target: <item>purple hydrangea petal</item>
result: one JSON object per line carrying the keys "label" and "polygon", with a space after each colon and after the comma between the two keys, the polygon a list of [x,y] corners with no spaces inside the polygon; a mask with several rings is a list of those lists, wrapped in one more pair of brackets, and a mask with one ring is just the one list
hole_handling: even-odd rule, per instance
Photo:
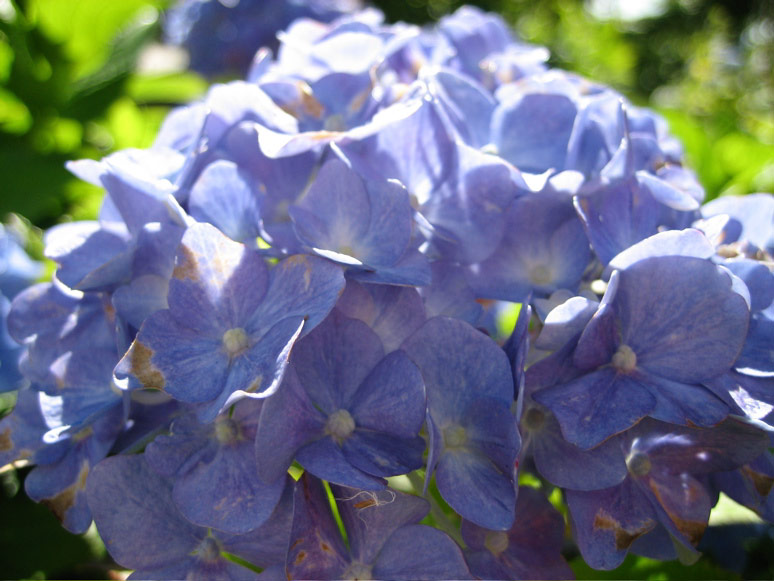
{"label": "purple hydrangea petal", "polygon": [[658,524],[656,512],[635,484],[627,480],[622,485],[612,488],[594,491],[566,491],[567,502],[571,513],[575,538],[584,560],[595,569],[610,570],[619,566],[625,557],[628,549],[637,538],[653,530]]}
{"label": "purple hydrangea petal", "polygon": [[653,411],[658,401],[648,388],[635,378],[627,375],[618,375],[613,368],[602,368],[567,383],[537,391],[533,396],[537,401],[550,409],[555,415],[567,440],[582,449],[589,449],[616,433],[623,431]]}
{"label": "purple hydrangea petal", "polygon": [[445,500],[463,517],[481,526],[495,530],[507,530],[513,523],[516,498],[512,476],[504,474],[492,461],[482,455],[466,449],[452,449],[446,448],[438,461],[435,474],[437,485]]}
{"label": "purple hydrangea petal", "polygon": [[347,532],[350,549],[353,559],[363,563],[373,563],[388,537],[401,526],[418,523],[430,510],[428,501],[420,497],[389,489],[381,491],[365,491],[332,485],[331,489],[343,523]]}
{"label": "purple hydrangea petal", "polygon": [[297,482],[294,497],[294,514],[286,565],[286,574],[288,578],[303,579],[326,579],[341,578],[349,562],[349,556],[330,509],[328,498],[321,482],[305,473]]}
{"label": "purple hydrangea petal", "polygon": [[451,579],[472,579],[461,550],[451,538],[441,531],[424,525],[408,525],[398,529],[386,541],[374,563],[372,573],[377,578],[403,580],[429,580],[442,578]]}
{"label": "purple hydrangea petal", "polygon": [[216,161],[206,167],[192,187],[188,198],[189,212],[194,219],[211,223],[233,240],[240,242],[248,242],[255,239],[259,234],[260,214],[260,200],[258,194],[258,186],[247,173],[239,169],[232,161]]}
{"label": "purple hydrangea petal", "polygon": [[[87,493],[91,509],[100,534],[113,558],[119,563],[130,568],[147,569],[171,566],[188,556],[207,532],[185,520],[174,505],[171,495],[171,484],[152,470],[141,456],[117,456],[106,459],[94,468],[87,484]],[[122,498],[123,502],[115,504],[116,497]]]}
{"label": "purple hydrangea petal", "polygon": [[255,453],[257,461],[257,472],[260,478],[266,482],[273,482],[286,472],[293,460],[298,449],[311,440],[322,436],[326,418],[314,405],[301,385],[294,367],[290,366],[282,384],[276,393],[265,401],[258,425],[255,441]]}
{"label": "purple hydrangea petal", "polygon": [[421,298],[415,289],[388,285],[363,285],[350,279],[335,308],[349,317],[362,320],[381,338],[386,354],[398,348],[403,341],[425,321],[425,313]]}
{"label": "purple hydrangea petal", "polygon": [[326,436],[303,446],[296,452],[296,460],[309,472],[322,479],[332,483],[368,490],[379,490],[385,488],[386,484],[385,480],[367,473],[351,464],[348,460],[341,446],[330,437]]}
{"label": "purple hydrangea petal", "polygon": [[385,432],[399,437],[410,438],[417,434],[424,420],[425,412],[425,396],[423,379],[416,366],[403,351],[395,351],[381,360],[361,384],[353,398],[349,409],[358,427],[371,431]]}

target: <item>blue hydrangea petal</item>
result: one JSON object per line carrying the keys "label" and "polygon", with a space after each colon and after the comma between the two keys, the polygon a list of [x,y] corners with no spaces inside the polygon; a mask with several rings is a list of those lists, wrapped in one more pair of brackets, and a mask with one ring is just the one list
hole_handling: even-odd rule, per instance
{"label": "blue hydrangea petal", "polygon": [[46,448],[53,448],[50,452],[44,449],[35,457],[40,463],[28,476],[25,482],[25,490],[30,498],[47,506],[59,519],[65,529],[77,534],[85,532],[89,527],[92,517],[86,497],[86,485],[91,468],[107,455],[124,426],[125,416],[124,409],[120,402],[106,409],[87,426],[79,431],[64,434],[65,438]]}
{"label": "blue hydrangea petal", "polygon": [[655,375],[687,383],[701,381],[728,370],[741,350],[747,330],[749,313],[745,299],[732,290],[731,277],[708,261],[689,257],[672,256],[644,259],[621,271],[621,279],[614,301],[616,311],[621,319],[622,342],[630,346],[637,357],[637,366]]}
{"label": "blue hydrangea petal", "polygon": [[129,237],[125,227],[121,224],[89,222],[76,222],[59,225],[48,231],[45,236],[45,256],[59,263],[56,277],[71,288],[82,290],[101,290],[119,284],[127,275],[130,269],[131,257]]}
{"label": "blue hydrangea petal", "polygon": [[[189,523],[180,515],[171,498],[171,483],[153,471],[141,456],[116,456],[104,460],[94,467],[87,484],[88,499],[99,533],[110,553],[117,562],[125,567],[143,569],[159,568],[172,565],[188,556],[206,534],[206,530]],[[116,497],[122,498],[123,502],[116,504]]]}
{"label": "blue hydrangea petal", "polygon": [[[540,428],[529,431],[529,440],[536,467],[541,474],[556,486],[577,490],[596,490],[613,486],[620,483],[628,475],[620,442],[615,438],[609,438],[590,450],[585,451],[568,442],[562,437],[558,422],[547,410],[541,410],[545,422]],[[524,419],[520,425],[525,426]]]}
{"label": "blue hydrangea petal", "polygon": [[576,289],[591,257],[588,241],[570,200],[565,194],[541,193],[519,197],[509,208],[505,219],[506,230],[500,245],[491,256],[472,269],[469,276],[470,283],[479,297],[522,302],[530,292],[537,296],[547,296],[559,288]]}
{"label": "blue hydrangea petal", "polygon": [[234,534],[218,533],[218,538],[222,543],[225,551],[238,556],[259,567],[266,568],[276,564],[282,564],[283,570],[287,552],[293,517],[293,499],[295,487],[295,482],[287,473],[282,479],[284,488],[278,504],[267,520],[258,528],[247,534]]}
{"label": "blue hydrangea petal", "polygon": [[324,259],[311,256],[295,255],[281,261],[271,270],[269,286],[264,299],[245,326],[245,329],[261,334],[276,321],[291,317],[302,317],[305,321],[303,334],[307,333],[315,327],[327,316],[343,290],[345,283],[341,268]]}
{"label": "blue hydrangea petal", "polygon": [[514,396],[512,376],[507,356],[491,339],[464,322],[449,318],[437,317],[429,320],[404,343],[403,348],[419,368],[425,381],[429,410],[435,421],[440,422],[446,419],[457,419],[468,403],[477,397],[491,397],[510,405]]}
{"label": "blue hydrangea petal", "polygon": [[635,181],[628,179],[594,187],[589,186],[574,198],[574,203],[595,253],[602,263],[606,264],[618,254],[638,242],[656,233],[659,225],[662,221],[662,208],[652,197],[643,193]]}
{"label": "blue hydrangea petal", "polygon": [[249,439],[233,444],[221,445],[211,462],[197,464],[191,472],[179,478],[174,487],[173,498],[183,515],[194,523],[232,533],[245,533],[255,529],[267,521],[280,499],[286,480],[282,477],[267,485],[256,477],[256,464],[253,442]]}
{"label": "blue hydrangea petal", "polygon": [[193,218],[213,224],[231,239],[240,242],[250,242],[258,236],[260,231],[260,200],[258,194],[259,187],[245,171],[239,169],[232,161],[219,160],[207,166],[192,187],[188,198],[189,212]]}
{"label": "blue hydrangea petal", "polygon": [[168,307],[167,297],[169,285],[169,281],[162,277],[148,274],[138,277],[132,280],[130,284],[119,287],[112,295],[111,299],[118,315],[135,328],[139,329],[145,319],[155,312]]}
{"label": "blue hydrangea petal", "polygon": [[332,483],[367,490],[380,490],[386,488],[386,480],[366,473],[350,463],[341,447],[330,437],[325,437],[303,446],[296,452],[296,460],[309,472],[322,479]]}
{"label": "blue hydrangea petal", "polygon": [[206,437],[211,427],[202,424],[197,420],[194,414],[188,413],[174,420],[169,430],[169,434],[161,434],[148,444],[143,454],[148,465],[159,474],[166,477],[172,478],[179,474],[188,472],[200,463],[207,463],[211,462],[216,453],[217,447],[216,442]]}
{"label": "blue hydrangea petal", "polygon": [[422,300],[416,289],[389,285],[363,285],[350,279],[342,295],[336,305],[336,309],[348,316],[364,321],[381,338],[386,354],[398,348],[403,341],[425,321],[425,314]]}
{"label": "blue hydrangea petal", "polygon": [[424,383],[417,367],[403,351],[395,351],[382,359],[362,382],[353,398],[349,410],[358,428],[389,433],[400,437],[409,438],[418,434],[425,417],[425,398]]}
{"label": "blue hydrangea petal", "polygon": [[723,266],[729,269],[733,274],[742,279],[750,292],[751,302],[750,308],[753,313],[764,310],[771,305],[774,300],[774,274],[763,264],[757,261],[746,259],[737,259],[724,262]]}
{"label": "blue hydrangea petal", "polygon": [[326,418],[314,405],[304,390],[300,383],[294,367],[290,366],[277,393],[265,400],[258,426],[255,441],[255,452],[257,463],[257,475],[266,482],[273,482],[286,472],[293,460],[298,449],[312,439],[322,436]]}
{"label": "blue hydrangea petal", "polygon": [[354,466],[362,471],[375,476],[384,477],[406,474],[423,466],[422,455],[425,449],[425,441],[420,437],[401,437],[386,433],[357,429],[342,443],[342,448],[345,458]]}
{"label": "blue hydrangea petal", "polygon": [[549,169],[561,170],[565,168],[567,148],[577,113],[577,106],[566,95],[545,93],[533,93],[519,96],[500,104],[492,115],[492,141],[496,146],[499,154],[522,171],[539,174]]}
{"label": "blue hydrangea petal", "polygon": [[431,273],[427,257],[416,249],[408,249],[394,265],[382,267],[375,269],[370,268],[357,270],[353,270],[347,277],[370,284],[404,285],[421,286],[429,284],[431,280]]}
{"label": "blue hydrangea petal", "polygon": [[774,232],[774,197],[767,193],[759,193],[743,196],[721,196],[705,204],[701,210],[702,216],[706,218],[721,214],[727,214],[736,220],[741,226],[741,230],[736,238],[727,240],[729,243],[738,240],[748,240],[757,246],[770,252],[774,249]]}
{"label": "blue hydrangea petal", "polygon": [[512,476],[515,466],[516,457],[521,444],[521,440],[517,427],[517,422],[510,410],[511,406],[492,398],[482,397],[476,399],[468,406],[460,423],[465,428],[469,445],[484,455],[495,464],[503,474]]}
{"label": "blue hydrangea petal", "polygon": [[349,555],[332,514],[327,495],[321,482],[317,479],[306,473],[297,481],[294,496],[294,513],[286,564],[286,576],[291,579],[330,579],[341,578],[349,562]]}
{"label": "blue hydrangea petal", "polygon": [[573,356],[573,364],[581,370],[590,370],[602,366],[610,362],[621,342],[619,323],[616,317],[616,307],[610,303],[616,295],[619,280],[618,273],[614,272],[611,278],[604,296],[598,307],[597,311],[591,318],[582,332]]}
{"label": "blue hydrangea petal", "polygon": [[637,243],[618,254],[608,263],[608,270],[615,269],[623,270],[640,260],[651,257],[662,256],[689,256],[706,259],[711,258],[715,253],[715,248],[709,240],[700,230],[690,228],[682,230],[668,230],[657,233]]}
{"label": "blue hydrangea petal", "polygon": [[486,579],[565,579],[572,578],[572,571],[559,552],[564,540],[565,524],[562,516],[550,503],[541,491],[528,487],[519,487],[515,522],[507,534],[508,541],[507,548],[498,554],[490,551],[485,545],[492,532],[481,528],[466,520],[462,520],[461,531],[463,539],[469,550],[465,556],[471,570],[477,578]]}
{"label": "blue hydrangea petal", "polygon": [[[371,201],[364,182],[345,163],[333,158],[322,166],[315,180],[300,203],[290,209],[290,214],[294,221],[297,233],[302,241],[312,247],[339,251],[363,260],[361,253],[353,251],[367,233],[371,219]],[[342,250],[342,246],[353,246],[352,250],[348,252]]]}
{"label": "blue hydrangea petal", "polygon": [[698,426],[707,427],[713,426],[726,417],[730,411],[727,405],[703,386],[674,382],[649,374],[643,374],[642,383],[647,387],[657,400],[656,406],[649,415],[654,418],[672,423],[687,425],[693,424]]}
{"label": "blue hydrangea petal", "polygon": [[621,486],[595,491],[566,491],[566,496],[572,519],[574,535],[584,560],[594,569],[609,570],[614,569],[622,563],[629,548],[638,537],[651,531],[657,526],[658,520],[657,514],[648,500],[635,484],[627,479]]}
{"label": "blue hydrangea petal", "polygon": [[710,429],[703,429],[690,426],[667,425],[651,419],[644,420],[634,428],[629,436],[632,448],[646,453],[652,464],[672,474],[687,473],[698,476],[733,470],[742,465],[752,462],[766,452],[769,442],[770,435],[759,428],[736,418],[729,418]]}
{"label": "blue hydrangea petal", "polygon": [[428,317],[439,316],[458,318],[472,325],[476,324],[482,316],[483,306],[475,300],[475,294],[468,283],[464,272],[458,265],[445,261],[435,261],[431,264],[432,278],[431,284],[421,290],[426,311]]}
{"label": "blue hydrangea petal", "polygon": [[567,383],[539,390],[533,394],[534,399],[549,408],[555,415],[567,440],[582,449],[592,448],[607,438],[626,429],[653,411],[658,401],[648,388],[635,378],[624,375],[618,375],[613,368],[602,368]]}
{"label": "blue hydrangea petal", "polygon": [[481,152],[457,141],[455,154],[449,158],[449,175],[421,206],[421,211],[435,229],[432,241],[446,260],[468,264],[484,260],[494,252],[501,241],[507,224],[506,211],[511,202],[526,189],[522,184],[519,174],[499,157]]}
{"label": "blue hydrangea petal", "polygon": [[156,313],[146,320],[137,339],[130,350],[118,364],[114,373],[119,377],[129,374],[143,387],[162,389],[177,399],[191,403],[210,401],[220,393],[227,376],[228,356],[222,348],[221,338],[201,336],[200,331],[181,325],[169,311],[165,310]]}
{"label": "blue hydrangea petal", "polygon": [[455,163],[456,147],[448,129],[434,106],[423,99],[414,98],[397,104],[378,114],[370,124],[349,132],[348,136],[337,141],[337,148],[358,173],[368,179],[376,180],[390,178],[399,180],[421,204],[427,201],[435,190],[447,179]]}
{"label": "blue hydrangea petal", "polygon": [[43,434],[49,429],[44,420],[38,401],[39,393],[28,387],[18,392],[15,406],[11,413],[0,419],[0,466],[19,460],[30,460],[34,462],[37,451],[44,447]]}
{"label": "blue hydrangea petal", "polygon": [[[653,198],[660,203],[672,209],[682,211],[691,211],[699,209],[699,201],[690,193],[674,185],[668,181],[641,170],[636,173],[636,178],[641,186],[646,189]],[[667,174],[662,177],[680,177]]]}
{"label": "blue hydrangea petal", "polygon": [[483,527],[495,530],[508,530],[513,523],[516,498],[512,474],[505,474],[492,461],[478,453],[462,448],[452,449],[446,448],[440,457],[435,472],[437,486],[443,497],[456,512],[465,518]]}
{"label": "blue hydrangea petal", "polygon": [[417,523],[431,510],[428,501],[420,497],[389,489],[381,491],[363,491],[357,489],[332,485],[331,489],[347,534],[351,553],[354,560],[367,564],[373,563],[385,542],[394,531],[404,525]]}
{"label": "blue hydrangea petal", "polygon": [[326,414],[330,414],[342,408],[349,409],[361,385],[384,355],[383,347],[379,338],[365,323],[356,319],[350,319],[335,311],[311,333],[297,344],[293,356],[294,365],[300,381],[312,401]]}
{"label": "blue hydrangea petal", "polygon": [[428,81],[447,116],[464,142],[476,148],[482,148],[490,142],[490,121],[496,102],[485,88],[466,75],[462,75],[450,69],[440,69]]}
{"label": "blue hydrangea petal", "polygon": [[268,273],[262,257],[256,252],[228,238],[210,224],[193,224],[186,230],[177,254],[175,267],[170,284],[168,300],[172,314],[181,322],[186,321],[187,326],[197,328],[200,319],[203,331],[228,325],[220,331],[239,326],[261,305],[267,285]]}
{"label": "blue hydrangea petal", "polygon": [[406,525],[395,531],[386,541],[374,563],[372,572],[375,578],[402,580],[463,579],[472,579],[461,550],[455,542],[442,531],[423,525]]}

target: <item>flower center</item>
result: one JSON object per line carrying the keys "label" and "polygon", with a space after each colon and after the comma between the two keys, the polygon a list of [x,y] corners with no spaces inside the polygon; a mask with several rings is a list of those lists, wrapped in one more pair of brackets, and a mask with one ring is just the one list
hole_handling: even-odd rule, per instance
{"label": "flower center", "polygon": [[353,581],[364,581],[372,579],[372,566],[355,561],[353,561],[343,573],[342,578]]}
{"label": "flower center", "polygon": [[216,540],[211,537],[205,537],[197,548],[195,552],[200,559],[206,562],[213,562],[218,560],[220,556],[220,548]]}
{"label": "flower center", "polygon": [[223,335],[222,340],[223,346],[229,357],[234,357],[246,351],[248,347],[248,338],[244,329],[240,327],[227,330]]}
{"label": "flower center", "polygon": [[531,282],[535,284],[540,286],[547,285],[552,282],[552,275],[550,270],[546,267],[542,265],[535,265],[529,269],[529,278]]}
{"label": "flower center", "polygon": [[333,437],[339,443],[351,435],[355,428],[355,422],[350,413],[344,409],[339,409],[330,415],[327,420],[325,427],[325,433]]}
{"label": "flower center", "polygon": [[443,434],[444,442],[447,448],[461,447],[467,442],[468,438],[465,428],[459,425],[453,425],[443,429]]}
{"label": "flower center", "polygon": [[239,428],[236,422],[229,418],[219,417],[215,423],[215,435],[217,440],[221,445],[235,441],[239,435]]}
{"label": "flower center", "polygon": [[535,407],[531,407],[526,412],[523,421],[526,428],[531,431],[535,431],[540,429],[543,427],[545,420],[545,413]]}
{"label": "flower center", "polygon": [[491,531],[486,534],[484,544],[486,549],[496,556],[497,556],[506,550],[509,544],[509,539],[507,533],[502,531]]}
{"label": "flower center", "polygon": [[627,470],[634,476],[641,477],[647,475],[650,471],[652,467],[652,464],[647,454],[640,452],[635,452],[626,459]]}
{"label": "flower center", "polygon": [[612,359],[612,366],[622,372],[627,373],[633,371],[637,365],[637,357],[633,350],[627,344],[621,344]]}

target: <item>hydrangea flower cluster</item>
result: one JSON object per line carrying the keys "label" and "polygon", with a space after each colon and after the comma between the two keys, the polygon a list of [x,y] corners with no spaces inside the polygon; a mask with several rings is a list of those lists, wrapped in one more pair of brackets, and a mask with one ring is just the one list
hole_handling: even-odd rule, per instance
{"label": "hydrangea flower cluster", "polygon": [[23,246],[24,238],[12,229],[0,224],[0,393],[11,392],[23,386],[23,378],[18,368],[18,359],[21,353],[21,346],[9,335],[6,322],[6,318],[9,312],[12,300],[17,294],[30,285],[42,275],[42,265],[30,258]]}
{"label": "hydrangea flower cluster", "polygon": [[[325,24],[301,19],[282,34],[278,55],[259,50],[246,80],[213,86],[202,101],[171,112],[152,147],[69,164],[72,173],[106,190],[99,221],[62,224],[46,234],[46,254],[58,264],[54,279],[17,296],[7,322],[14,338],[25,345],[22,368],[31,385],[18,393],[17,408],[0,422],[0,464],[24,459],[36,465],[25,481],[28,495],[52,508],[69,531],[84,532],[93,519],[113,558],[140,578],[307,579],[567,578],[573,575],[562,555],[565,519],[546,499],[545,490],[562,489],[575,543],[592,568],[615,569],[629,552],[660,559],[691,558],[721,491],[772,520],[774,393],[774,274],[774,197],[767,194],[717,200],[702,206],[703,192],[661,119],[610,89],[546,65],[546,50],[516,41],[500,18],[465,7],[428,29],[384,22],[372,9]],[[500,334],[504,310],[519,312],[511,332]],[[543,488],[519,487],[521,472],[536,474]]]}
{"label": "hydrangea flower cluster", "polygon": [[276,32],[284,29],[297,18],[310,18],[327,23],[344,14],[353,12],[362,6],[360,0],[180,0],[165,14],[164,31],[167,42],[186,48],[189,56],[189,67],[203,75],[213,77],[246,72],[256,51],[263,46],[277,48]]}

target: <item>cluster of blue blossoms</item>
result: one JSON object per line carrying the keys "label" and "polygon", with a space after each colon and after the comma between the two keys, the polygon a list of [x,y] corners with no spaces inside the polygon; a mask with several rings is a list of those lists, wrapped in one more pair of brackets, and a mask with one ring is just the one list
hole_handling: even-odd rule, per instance
{"label": "cluster of blue blossoms", "polygon": [[189,55],[189,68],[208,77],[228,76],[235,72],[243,74],[247,71],[255,53],[261,47],[278,48],[277,31],[282,30],[299,18],[310,18],[325,22],[329,22],[362,6],[360,0],[178,0],[166,14],[164,21],[164,34],[167,41],[184,48]]}
{"label": "cluster of blue blossoms", "polygon": [[[769,520],[774,520],[772,439],[774,427],[774,198],[767,193],[703,203],[703,191],[659,117],[588,79],[546,67],[547,51],[515,41],[500,18],[464,7],[430,29],[384,22],[370,9],[326,24],[300,19],[281,35],[279,52],[258,51],[246,80],[213,86],[202,101],[171,112],[152,147],[69,164],[72,173],[106,190],[99,221],[63,224],[46,233],[46,254],[58,264],[54,279],[17,295],[8,318],[9,332],[25,347],[20,366],[28,381],[13,412],[0,422],[0,465],[24,459],[35,466],[25,481],[27,495],[51,507],[69,531],[84,532],[93,519],[113,558],[140,578],[307,579],[571,578],[562,554],[566,523],[543,494],[554,486],[563,491],[573,538],[586,563],[597,569],[615,569],[629,552],[660,559],[691,559],[721,491]],[[503,311],[520,309],[509,337],[499,335]],[[518,485],[520,471],[532,471],[545,485],[540,489]]]}

